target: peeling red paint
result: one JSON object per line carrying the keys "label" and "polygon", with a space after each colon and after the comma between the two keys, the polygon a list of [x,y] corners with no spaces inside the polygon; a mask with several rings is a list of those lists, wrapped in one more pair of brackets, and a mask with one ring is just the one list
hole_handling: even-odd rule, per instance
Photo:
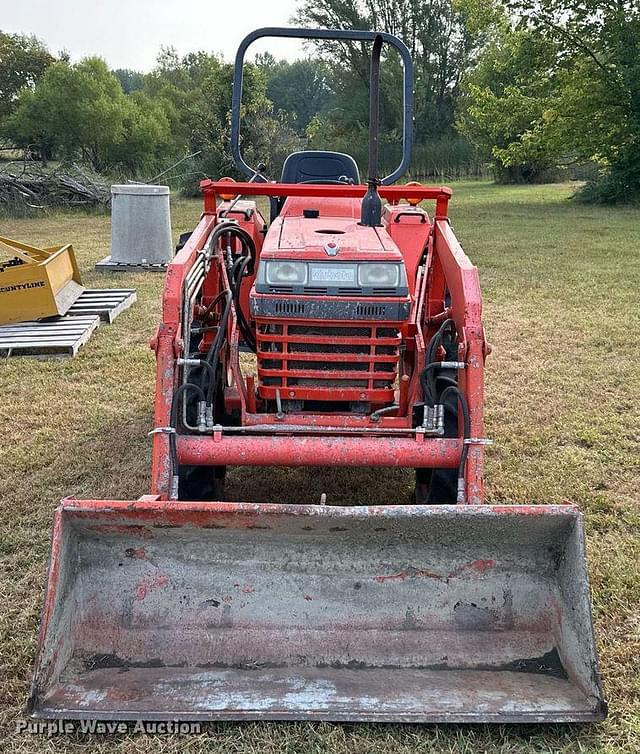
{"label": "peeling red paint", "polygon": [[148,594],[164,586],[168,583],[168,577],[164,574],[160,573],[156,573],[151,576],[143,580],[136,588],[136,599],[140,601],[145,599]]}
{"label": "peeling red paint", "polygon": [[447,579],[454,578],[467,573],[472,573],[483,574],[491,570],[495,567],[495,560],[491,559],[478,559],[463,565],[455,569],[448,574]]}
{"label": "peeling red paint", "polygon": [[483,574],[495,567],[495,560],[489,559],[478,559],[460,566],[452,571],[445,577],[433,571],[426,569],[418,569],[411,567],[394,574],[376,576],[375,579],[378,583],[383,583],[389,581],[404,581],[408,578],[431,578],[442,581],[446,583],[450,579],[458,577],[467,573]]}

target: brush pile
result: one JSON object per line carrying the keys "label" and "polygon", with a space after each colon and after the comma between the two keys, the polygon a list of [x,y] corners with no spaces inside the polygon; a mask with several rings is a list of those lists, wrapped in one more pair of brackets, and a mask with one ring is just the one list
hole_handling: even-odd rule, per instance
{"label": "brush pile", "polygon": [[42,163],[24,160],[5,163],[0,163],[0,210],[8,213],[52,208],[95,207],[107,207],[110,202],[110,185],[104,178],[89,169],[74,164],[64,164],[54,167],[44,167]]}

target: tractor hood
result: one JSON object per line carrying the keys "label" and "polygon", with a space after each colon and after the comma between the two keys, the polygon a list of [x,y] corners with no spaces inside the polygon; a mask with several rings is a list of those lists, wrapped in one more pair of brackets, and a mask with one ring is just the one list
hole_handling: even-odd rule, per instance
{"label": "tractor hood", "polygon": [[366,260],[403,262],[403,258],[400,250],[383,227],[366,227],[359,224],[353,213],[345,214],[320,212],[319,217],[307,217],[301,212],[284,213],[273,222],[266,236],[261,255],[264,258],[296,258],[344,261]]}
{"label": "tractor hood", "polygon": [[[364,251],[385,252],[385,245],[376,228],[360,226],[352,218],[334,217],[320,217],[316,219],[310,219],[302,217],[284,217],[282,225],[282,230],[278,242],[278,250],[314,249],[318,247],[323,250],[334,243],[339,255],[341,251]],[[388,246],[394,247],[392,240],[387,236]]]}

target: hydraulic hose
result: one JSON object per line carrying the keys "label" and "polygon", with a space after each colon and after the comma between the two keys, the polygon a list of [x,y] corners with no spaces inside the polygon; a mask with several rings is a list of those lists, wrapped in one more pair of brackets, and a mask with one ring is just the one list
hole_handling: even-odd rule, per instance
{"label": "hydraulic hose", "polygon": [[441,344],[446,329],[452,328],[452,332],[455,332],[455,321],[451,318],[447,318],[440,326],[430,341],[427,352],[427,361],[430,362],[435,360],[437,349]]}
{"label": "hydraulic hose", "polygon": [[174,391],[173,396],[170,414],[170,422],[169,445],[172,474],[172,484],[170,494],[170,499],[178,499],[178,494],[179,476],[176,438],[180,400],[187,390],[195,390],[202,401],[206,400],[202,388],[194,383],[187,382],[181,385]]}
{"label": "hydraulic hose", "polygon": [[256,352],[256,341],[249,324],[245,317],[240,304],[240,294],[243,275],[250,261],[250,257],[246,256],[238,259],[232,268],[230,284],[232,288],[233,299],[239,328],[246,343],[252,351]]}
{"label": "hydraulic hose", "polygon": [[217,296],[211,301],[199,318],[204,321],[207,316],[213,311],[213,309],[225,294],[227,292],[226,289],[219,292]]}
{"label": "hydraulic hose", "polygon": [[[235,222],[228,221],[217,226],[212,233],[208,242],[208,246],[212,245],[219,235],[226,234],[230,234],[237,237],[240,241],[244,249],[249,255],[252,266],[255,262],[256,253],[256,249],[254,241],[251,235],[244,229]],[[217,230],[220,233],[214,238]]]}
{"label": "hydraulic hose", "polygon": [[[227,327],[233,301],[231,290],[227,289],[223,292],[227,297],[227,299],[216,335],[204,359],[210,368],[210,373],[214,376],[210,379],[206,395],[206,404],[213,407],[215,384],[221,349],[226,337]],[[201,389],[204,389],[204,372],[201,378]]]}
{"label": "hydraulic hose", "polygon": [[[209,375],[210,379],[213,381],[215,377],[215,374],[211,365],[204,359],[192,359],[189,366],[196,369],[200,368],[204,368]],[[201,377],[200,384],[200,388],[204,390],[204,379],[205,378]]]}
{"label": "hydraulic hose", "polygon": [[[426,354],[426,366],[421,375],[421,384],[423,392],[423,398],[426,403],[435,404],[437,399],[436,379],[433,370],[435,365],[439,364],[436,360],[438,349],[441,345],[446,329],[452,329],[452,333],[455,333],[455,323],[453,319],[447,318],[440,326],[429,342]],[[449,380],[452,378],[444,377],[440,375],[436,378]]]}
{"label": "hydraulic hose", "polygon": [[[457,503],[464,502],[465,488],[464,476],[469,446],[464,441],[470,438],[471,434],[470,415],[467,401],[456,380],[449,376],[436,374],[436,368],[454,368],[460,363],[451,361],[435,361],[441,343],[448,328],[455,334],[455,322],[450,318],[444,321],[432,338],[427,349],[426,357],[427,363],[420,376],[420,380],[425,403],[432,405],[439,403],[443,405],[445,411],[454,412],[453,406],[447,405],[446,401],[449,395],[456,395],[456,405],[459,404],[463,417],[463,445],[458,471],[457,496]],[[446,385],[439,396],[436,381],[443,381]]]}
{"label": "hydraulic hose", "polygon": [[215,244],[222,235],[229,234],[234,235],[239,238],[252,257],[253,262],[255,259],[255,245],[251,236],[241,227],[235,221],[226,220],[216,226],[209,236],[206,243],[205,250],[210,258]]}
{"label": "hydraulic hose", "polygon": [[178,465],[176,439],[180,401],[184,394],[189,390],[196,391],[201,402],[204,402],[211,411],[211,416],[215,418],[215,391],[220,355],[226,336],[228,323],[232,307],[235,307],[239,326],[245,340],[255,352],[256,345],[251,329],[242,312],[239,302],[239,297],[242,278],[249,265],[254,265],[256,250],[252,237],[242,228],[233,222],[223,222],[214,229],[207,240],[206,249],[209,255],[219,238],[226,234],[237,236],[245,253],[237,259],[229,271],[229,288],[222,291],[210,302],[203,313],[203,317],[208,316],[221,299],[227,297],[216,335],[204,359],[200,359],[195,368],[203,368],[199,384],[187,382],[180,386],[174,391],[170,415],[170,430],[169,444],[173,478],[171,494],[173,500],[178,497]]}
{"label": "hydraulic hose", "polygon": [[[209,372],[215,375],[209,381],[206,397],[207,405],[213,406],[216,375],[221,351],[226,335],[227,327],[232,305],[235,307],[238,324],[244,339],[255,352],[255,341],[251,329],[242,312],[239,302],[239,295],[242,276],[249,265],[254,265],[256,251],[254,242],[249,233],[235,223],[227,221],[217,226],[211,234],[207,242],[207,247],[210,251],[215,243],[222,235],[232,235],[239,239],[245,254],[236,259],[228,273],[230,289],[222,291],[211,301],[204,312],[203,317],[209,314],[218,303],[224,295],[228,297],[226,302],[216,335],[205,358],[210,368]],[[204,371],[201,380],[201,389],[205,388],[205,376]]]}
{"label": "hydraulic hose", "polygon": [[379,421],[381,417],[387,414],[397,412],[399,409],[399,404],[391,404],[376,411],[370,414],[369,419],[374,422]]}
{"label": "hydraulic hose", "polygon": [[441,392],[440,401],[446,410],[452,410],[452,406],[447,406],[446,399],[449,394],[455,394],[463,415],[463,445],[458,471],[458,498],[457,502],[464,502],[464,478],[469,446],[464,440],[470,439],[471,433],[470,417],[468,405],[466,398],[457,385],[449,385]]}
{"label": "hydraulic hose", "polygon": [[420,378],[423,395],[425,402],[434,405],[437,401],[437,391],[435,387],[435,381],[442,381],[452,386],[457,386],[457,382],[454,378],[444,375],[436,375],[431,380],[429,375],[433,375],[434,369],[455,369],[464,367],[463,362],[441,361],[428,363],[424,369]]}
{"label": "hydraulic hose", "polygon": [[[243,276],[247,270],[251,271],[255,263],[256,249],[254,241],[250,234],[240,226],[233,222],[224,222],[214,229],[207,243],[207,247],[211,249],[216,240],[221,236],[227,234],[234,236],[239,239],[245,253],[238,257],[228,271],[228,275],[239,328],[247,345],[255,352],[256,344],[251,328],[245,317],[240,304],[240,290]],[[216,300],[208,306],[213,307]]]}

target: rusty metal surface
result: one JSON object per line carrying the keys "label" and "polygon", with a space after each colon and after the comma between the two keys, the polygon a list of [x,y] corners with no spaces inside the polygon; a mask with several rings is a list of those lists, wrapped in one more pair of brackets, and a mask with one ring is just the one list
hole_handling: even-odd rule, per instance
{"label": "rusty metal surface", "polygon": [[169,503],[147,499],[139,502],[66,501],[56,514],[52,565],[29,710],[37,717],[129,719],[288,719],[446,721],[562,721],[600,719],[605,714],[593,638],[580,514],[571,506],[383,506],[356,508],[218,503]]}
{"label": "rusty metal surface", "polygon": [[247,438],[235,435],[224,434],[220,439],[209,436],[178,436],[177,441],[177,450],[180,463],[198,465],[315,466],[393,467],[400,468],[428,467],[451,468],[458,466],[463,442],[457,439],[431,438],[400,437],[360,436],[335,436],[327,435],[295,437],[271,435],[260,435]]}
{"label": "rusty metal surface", "polygon": [[277,669],[195,671],[151,668],[143,671],[99,670],[75,684],[62,687],[47,700],[49,714],[67,718],[69,708],[77,707],[79,697],[84,705],[74,716],[95,719],[168,719],[312,719],[423,722],[435,721],[466,722],[542,722],[550,720],[549,710],[553,708],[553,720],[557,722],[594,719],[588,710],[584,696],[565,681],[542,675],[480,671],[351,670]]}

